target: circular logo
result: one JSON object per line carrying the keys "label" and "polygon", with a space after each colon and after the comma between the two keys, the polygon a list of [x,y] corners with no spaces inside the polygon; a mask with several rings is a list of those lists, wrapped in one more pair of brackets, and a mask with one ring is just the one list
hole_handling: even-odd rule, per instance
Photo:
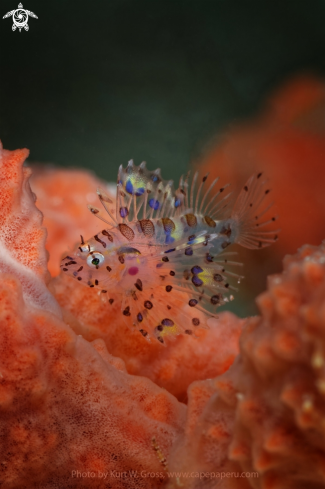
{"label": "circular logo", "polygon": [[16,26],[17,27],[21,29],[23,27],[27,24],[28,20],[28,15],[25,9],[16,9],[13,15],[13,21]]}

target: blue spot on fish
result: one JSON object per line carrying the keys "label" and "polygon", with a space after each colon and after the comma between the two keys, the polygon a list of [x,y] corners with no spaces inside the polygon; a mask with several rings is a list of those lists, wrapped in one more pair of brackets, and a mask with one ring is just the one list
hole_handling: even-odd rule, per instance
{"label": "blue spot on fish", "polygon": [[194,266],[193,268],[192,266],[191,272],[195,275],[199,274],[199,273],[203,272],[203,269],[199,266]]}
{"label": "blue spot on fish", "polygon": [[175,248],[171,249],[170,249],[164,252],[165,253],[169,253],[175,251]]}
{"label": "blue spot on fish", "polygon": [[125,207],[121,207],[120,210],[120,216],[123,218],[127,217],[128,213],[128,209]]}
{"label": "blue spot on fish", "polygon": [[165,243],[168,244],[173,243],[175,241],[175,237],[174,239],[170,234],[167,234],[166,237]]}
{"label": "blue spot on fish", "polygon": [[133,185],[131,181],[132,180],[127,180],[125,188],[126,190],[129,194],[133,194]]}
{"label": "blue spot on fish", "polygon": [[203,281],[197,276],[195,274],[192,278],[192,283],[197,287],[199,287],[203,285]]}
{"label": "blue spot on fish", "polygon": [[166,318],[162,320],[161,323],[164,326],[172,326],[174,325],[174,321],[168,318]]}
{"label": "blue spot on fish", "polygon": [[175,207],[176,208],[177,208],[181,205],[181,201],[182,200],[179,199],[175,200],[175,205],[174,203]]}
{"label": "blue spot on fish", "polygon": [[141,187],[137,189],[135,193],[136,196],[139,196],[143,195],[144,191],[145,191],[144,187]]}
{"label": "blue spot on fish", "polygon": [[155,210],[158,210],[159,209],[159,205],[160,205],[158,200],[154,199],[150,199],[149,202],[149,206]]}

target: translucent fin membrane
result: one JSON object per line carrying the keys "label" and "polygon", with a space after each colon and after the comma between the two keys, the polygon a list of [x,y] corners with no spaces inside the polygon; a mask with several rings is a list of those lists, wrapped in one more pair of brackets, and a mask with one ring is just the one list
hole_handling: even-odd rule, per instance
{"label": "translucent fin membrane", "polygon": [[159,168],[153,171],[147,170],[145,162],[142,162],[139,166],[135,166],[131,159],[126,168],[120,167],[118,172],[117,193],[116,199],[117,203],[116,212],[116,218],[117,222],[128,222],[143,219],[154,219],[163,213],[173,215],[177,209],[178,203],[172,181],[166,181],[162,179]]}
{"label": "translucent fin membrane", "polygon": [[145,162],[136,167],[131,159],[126,168],[120,167],[118,172],[116,218],[117,222],[123,222],[144,219],[154,219],[162,217],[168,217],[179,216],[189,209],[195,214],[208,215],[213,219],[221,219],[227,211],[230,216],[229,194],[222,194],[228,185],[217,189],[218,178],[209,183],[207,175],[200,179],[197,172],[193,176],[191,183],[189,185],[189,174],[180,177],[179,188],[175,189],[172,181],[163,180],[159,169],[152,171],[147,170]]}
{"label": "translucent fin membrane", "polygon": [[270,190],[267,186],[267,180],[263,179],[262,173],[258,173],[249,178],[246,184],[243,188],[236,202],[231,217],[238,222],[238,236],[235,242],[245,247],[251,249],[263,248],[275,242],[278,238],[279,229],[272,229],[272,225],[277,218],[276,214],[270,217],[266,217],[273,204],[274,203],[268,201]]}
{"label": "translucent fin membrane", "polygon": [[209,184],[208,173],[200,179],[197,171],[193,177],[190,188],[190,196],[188,204],[194,214],[206,216],[206,215],[215,220],[220,220],[227,215],[228,218],[230,214],[231,202],[229,198],[232,193],[223,193],[230,184],[228,184],[218,188],[217,185],[219,178],[217,178]]}

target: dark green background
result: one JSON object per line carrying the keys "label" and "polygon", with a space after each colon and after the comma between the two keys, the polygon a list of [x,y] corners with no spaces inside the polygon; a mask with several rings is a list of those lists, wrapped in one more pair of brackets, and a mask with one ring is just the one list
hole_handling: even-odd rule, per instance
{"label": "dark green background", "polygon": [[[34,11],[39,18],[29,20],[30,32],[11,32],[12,18],[0,20],[1,63],[0,68],[0,136],[6,148],[28,147],[31,151],[31,161],[50,162],[65,166],[81,166],[94,169],[99,176],[115,180],[117,166],[133,157],[138,162],[146,160],[151,168],[160,166],[167,178],[178,177],[193,159],[197,158],[212,137],[257,110],[267,93],[290,74],[307,70],[322,73],[325,67],[325,1],[259,0],[167,0],[44,1],[23,0],[24,8]],[[1,18],[7,11],[17,8],[18,0],[0,0]]]}

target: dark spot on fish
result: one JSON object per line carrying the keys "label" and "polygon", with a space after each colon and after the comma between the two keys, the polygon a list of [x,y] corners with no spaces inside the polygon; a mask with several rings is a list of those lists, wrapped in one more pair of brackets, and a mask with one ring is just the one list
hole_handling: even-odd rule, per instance
{"label": "dark spot on fish", "polygon": [[75,264],[78,262],[71,260],[73,261],[70,261],[66,263],[65,262],[65,266],[69,266],[70,265]]}
{"label": "dark spot on fish", "polygon": [[185,255],[188,256],[192,256],[193,254],[193,250],[191,246],[190,246],[186,248],[185,251]]}
{"label": "dark spot on fish", "polygon": [[124,237],[129,241],[133,240],[135,235],[133,230],[127,225],[122,223],[121,222],[118,226],[119,230]]}
{"label": "dark spot on fish", "polygon": [[220,188],[219,192],[222,193],[224,190],[224,188]]}
{"label": "dark spot on fish", "polygon": [[158,341],[160,341],[163,345],[164,341],[163,338],[160,336],[157,337]]}
{"label": "dark spot on fish", "polygon": [[201,321],[197,318],[193,318],[192,320],[192,324],[195,326],[199,326],[200,322]]}
{"label": "dark spot on fish", "polygon": [[144,290],[143,289],[142,281],[139,279],[138,278],[135,284],[135,287],[140,291]]}
{"label": "dark spot on fish", "polygon": [[97,242],[101,243],[104,248],[106,248],[106,243],[99,238],[98,235],[95,235],[94,238]]}
{"label": "dark spot on fish", "polygon": [[246,186],[244,186],[244,190],[247,192],[248,191],[248,187]]}
{"label": "dark spot on fish", "polygon": [[128,207],[121,207],[119,211],[121,217],[123,218],[127,217],[129,212],[127,208]]}
{"label": "dark spot on fish", "polygon": [[79,272],[83,270],[83,266],[81,266],[77,271]]}
{"label": "dark spot on fish", "polygon": [[169,258],[167,257],[163,257],[162,260],[164,262],[169,262]]}
{"label": "dark spot on fish", "polygon": [[269,189],[265,191],[265,195],[267,195],[270,191],[270,189]]}
{"label": "dark spot on fish", "polygon": [[101,290],[101,293],[107,293],[107,290]]}
{"label": "dark spot on fish", "polygon": [[99,283],[97,279],[95,279],[95,285],[99,285],[97,284]]}
{"label": "dark spot on fish", "polygon": [[147,331],[146,331],[142,329],[140,330],[139,330],[141,334],[145,337],[148,335]]}
{"label": "dark spot on fish", "polygon": [[184,270],[183,275],[184,279],[187,280],[189,279],[191,275],[189,270]]}
{"label": "dark spot on fish", "polygon": [[64,271],[68,271],[68,269],[66,268],[61,269]]}
{"label": "dark spot on fish", "polygon": [[137,317],[138,322],[142,322],[143,321],[143,317],[141,313],[139,313],[138,312]]}
{"label": "dark spot on fish", "polygon": [[197,287],[199,287],[203,285],[203,281],[197,276],[195,274],[192,278],[192,283]]}
{"label": "dark spot on fish", "polygon": [[218,304],[220,301],[220,296],[218,295],[213,295],[210,300],[210,302],[214,305]]}
{"label": "dark spot on fish", "polygon": [[175,276],[175,272],[171,270],[170,273],[171,276]]}
{"label": "dark spot on fish", "polygon": [[226,283],[225,286],[227,288],[229,288],[229,283]]}
{"label": "dark spot on fish", "polygon": [[185,218],[188,226],[191,227],[195,227],[197,224],[197,219],[195,215],[191,213],[187,214],[185,214]]}
{"label": "dark spot on fish", "polygon": [[185,334],[192,335],[193,334],[192,330],[187,330],[189,329],[185,330]]}
{"label": "dark spot on fish", "polygon": [[176,229],[175,223],[169,218],[162,218],[161,221],[163,225],[165,232],[165,233],[170,234]]}
{"label": "dark spot on fish", "polygon": [[171,249],[170,249],[164,252],[164,253],[168,253],[173,252],[177,249],[175,248]]}
{"label": "dark spot on fish", "polygon": [[198,301],[195,299],[190,299],[188,304],[189,304],[190,307],[193,307],[197,305]]}
{"label": "dark spot on fish", "polygon": [[163,331],[163,326],[162,325],[158,325],[156,329],[159,331]]}
{"label": "dark spot on fish", "polygon": [[203,270],[200,266],[196,265],[197,266],[192,267],[191,271],[194,275],[198,275],[196,274],[203,272]]}
{"label": "dark spot on fish", "polygon": [[228,226],[223,226],[223,227],[220,232],[220,234],[224,235],[228,237],[230,237],[232,232],[229,223]]}
{"label": "dark spot on fish", "polygon": [[193,241],[194,240],[196,236],[195,235],[191,235],[188,237],[188,241]]}
{"label": "dark spot on fish", "polygon": [[103,229],[102,234],[107,237],[109,241],[113,242],[113,238],[111,234],[105,230],[104,231]]}
{"label": "dark spot on fish", "polygon": [[123,264],[125,263],[125,259],[124,259],[123,255],[119,255],[118,258],[118,259],[122,265]]}
{"label": "dark spot on fish", "polygon": [[130,307],[128,306],[124,309],[123,314],[123,315],[128,316],[130,316]]}
{"label": "dark spot on fish", "polygon": [[110,266],[106,266],[106,269],[110,272],[112,269]]}
{"label": "dark spot on fish", "polygon": [[166,306],[168,310],[171,310],[171,306],[168,305]]}
{"label": "dark spot on fish", "polygon": [[262,172],[258,174],[257,177],[258,178],[260,178],[262,174]]}
{"label": "dark spot on fish", "polygon": [[111,300],[110,298],[108,302],[112,305],[114,303],[114,299],[111,298]]}
{"label": "dark spot on fish", "polygon": [[140,227],[142,232],[147,238],[151,238],[154,235],[155,231],[154,225],[151,220],[147,219],[144,219],[139,221]]}
{"label": "dark spot on fish", "polygon": [[169,326],[169,327],[174,325],[174,324],[173,320],[169,319],[170,318],[166,318],[162,320],[161,323],[164,326]]}
{"label": "dark spot on fish", "polygon": [[208,253],[206,253],[206,261],[210,263],[213,262],[213,256]]}
{"label": "dark spot on fish", "polygon": [[202,180],[203,183],[207,180],[208,174],[204,176]]}
{"label": "dark spot on fish", "polygon": [[82,277],[78,277],[77,280],[80,281],[82,280]]}
{"label": "dark spot on fish", "polygon": [[223,280],[223,278],[220,274],[216,273],[213,277],[216,282],[222,282]]}
{"label": "dark spot on fish", "polygon": [[151,301],[146,301],[144,302],[144,306],[146,309],[150,309],[149,310],[153,308],[153,305]]}
{"label": "dark spot on fish", "polygon": [[172,286],[171,285],[167,285],[165,289],[168,293],[169,292],[172,290]]}
{"label": "dark spot on fish", "polygon": [[224,249],[228,247],[231,243],[229,242],[223,242],[221,245],[222,249]]}
{"label": "dark spot on fish", "polygon": [[204,218],[203,218],[206,223],[209,227],[216,227],[216,223],[215,222],[210,216],[204,216]]}

